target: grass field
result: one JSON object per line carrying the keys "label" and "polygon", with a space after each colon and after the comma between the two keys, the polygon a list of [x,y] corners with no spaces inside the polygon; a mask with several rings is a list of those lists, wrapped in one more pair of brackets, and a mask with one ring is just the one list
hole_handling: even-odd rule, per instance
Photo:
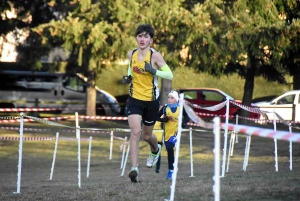
{"label": "grass field", "polygon": [[[87,165],[88,142],[81,142],[81,188],[78,187],[77,141],[59,140],[53,179],[49,180],[53,156],[54,145],[55,141],[24,141],[23,146],[22,176],[21,185],[21,194],[14,194],[17,189],[18,155],[19,141],[0,141],[0,200],[16,200],[20,201],[45,200],[60,200],[141,201],[157,201],[169,198],[171,181],[166,179],[167,165],[166,151],[162,150],[162,159],[161,170],[159,174],[155,174],[155,168],[149,169],[145,165],[149,149],[145,142],[141,141],[140,146],[139,168],[141,183],[131,183],[127,175],[130,165],[128,161],[124,176],[120,176],[122,172],[120,168],[122,153],[119,148],[121,141],[116,139],[114,141],[112,160],[109,160],[109,151],[110,137],[108,133],[94,134],[82,133],[81,138],[93,137],[89,178],[86,177]],[[268,138],[252,137],[251,147],[248,166],[246,171],[242,170],[246,139],[245,135],[239,135],[239,143],[235,144],[234,154],[231,158],[229,170],[221,180],[221,201],[273,201],[300,200],[300,149],[299,144],[293,143],[293,170],[289,170],[289,143],[285,141],[278,141],[278,172],[275,171],[274,162],[274,141]],[[193,131],[193,151],[194,177],[190,177],[191,173],[189,145],[189,132],[182,133],[179,162],[179,169],[177,177],[175,197],[175,201],[208,201],[213,200],[214,194],[212,189],[214,169],[213,162],[213,145],[214,139],[212,131],[200,132]],[[25,123],[25,128],[39,128],[50,129],[45,131],[24,131],[24,136],[55,137],[55,133],[59,131],[61,137],[75,137],[75,133],[64,131],[56,127],[52,127],[34,123]],[[127,128],[126,122],[94,121],[96,122],[80,122],[80,127],[105,128]],[[0,129],[0,136],[19,136],[17,130]],[[114,136],[123,137],[129,137],[129,133],[119,132]],[[71,126],[76,123],[70,121],[61,121],[60,123]],[[18,127],[19,123],[13,124],[0,124],[0,126],[7,126]],[[224,145],[221,141],[221,151]],[[221,140],[225,137],[221,133]]]}
{"label": "grass field", "polygon": [[[172,89],[185,88],[192,88],[196,87],[201,88],[203,87],[216,88],[220,89],[229,95],[238,100],[242,100],[244,91],[244,86],[245,80],[236,74],[228,75],[230,76],[213,77],[212,75],[205,73],[197,73],[194,69],[186,67],[179,67],[173,70],[174,77],[172,83]],[[126,75],[127,71],[127,66],[112,66],[102,70],[101,74],[98,74],[97,85],[102,89],[107,91],[115,96],[121,95],[128,94],[128,85],[121,84],[122,75]],[[287,91],[292,90],[292,86],[272,82],[268,82],[262,77],[256,77],[255,80],[253,95],[252,99],[256,98],[274,95],[279,95]],[[286,77],[288,83],[292,83],[292,77]],[[159,79],[159,85],[161,82]]]}

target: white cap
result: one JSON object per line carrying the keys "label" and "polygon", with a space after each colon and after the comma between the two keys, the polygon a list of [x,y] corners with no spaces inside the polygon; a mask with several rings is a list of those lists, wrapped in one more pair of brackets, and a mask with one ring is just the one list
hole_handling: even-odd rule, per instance
{"label": "white cap", "polygon": [[179,96],[177,91],[172,90],[168,95],[169,95],[173,96],[176,100],[178,103],[179,99]]}

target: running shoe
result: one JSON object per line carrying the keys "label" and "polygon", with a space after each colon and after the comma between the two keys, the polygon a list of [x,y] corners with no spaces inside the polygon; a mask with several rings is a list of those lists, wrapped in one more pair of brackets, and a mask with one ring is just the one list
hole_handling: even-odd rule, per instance
{"label": "running shoe", "polygon": [[167,179],[172,179],[173,174],[173,170],[168,170],[168,172],[166,178]]}
{"label": "running shoe", "polygon": [[130,170],[128,175],[131,180],[131,182],[134,182],[135,183],[139,181],[138,176],[139,172],[138,174],[138,167],[132,167],[132,169]]}
{"label": "running shoe", "polygon": [[161,150],[161,146],[162,145],[158,144],[158,152],[157,154],[153,154],[151,151],[148,157],[146,166],[149,168],[150,168],[155,165],[158,161]]}

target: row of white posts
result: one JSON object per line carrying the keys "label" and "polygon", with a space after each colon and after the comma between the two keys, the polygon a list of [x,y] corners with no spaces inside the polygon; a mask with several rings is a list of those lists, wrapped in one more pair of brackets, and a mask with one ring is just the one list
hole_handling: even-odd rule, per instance
{"label": "row of white posts", "polygon": [[[23,144],[23,134],[24,122],[23,113],[21,113],[20,124],[20,131],[19,150],[18,166],[17,183],[17,191],[13,193],[18,194],[20,193],[21,183],[22,162]],[[78,121],[78,113],[74,113],[76,114],[76,136],[78,144],[78,183],[79,189],[81,186],[81,158],[80,151],[81,153],[80,146],[80,141],[82,140],[80,137],[80,129]],[[54,169],[56,157],[57,150],[58,144],[59,134],[57,131],[56,136],[55,147],[54,149],[53,158],[50,175],[50,180],[52,180],[53,176]],[[92,138],[90,135],[89,142],[88,154],[87,173],[87,177],[89,177],[90,165],[91,150],[92,142]]]}
{"label": "row of white posts", "polygon": [[[234,140],[237,144],[238,142],[238,135],[234,130],[231,134],[231,139],[229,145],[228,153],[230,153],[228,156],[227,161],[227,165],[226,172],[230,171],[229,170],[230,156],[234,155],[233,154],[234,146]],[[251,141],[251,135],[249,135],[247,134],[246,138],[246,142],[244,158],[242,170],[246,171],[246,167],[248,166],[248,162],[249,158]],[[278,169],[278,159],[277,144],[277,140],[278,139],[274,138],[274,154],[275,170],[277,173]],[[290,139],[289,144],[289,159],[290,157],[289,163],[290,161],[289,166],[290,170],[292,170],[292,160],[293,162],[292,153],[292,142]],[[275,112],[274,110],[273,115],[274,115],[273,126],[274,131],[277,131],[276,116]],[[292,133],[292,128],[290,124],[289,127],[289,133]],[[238,116],[236,119],[236,125],[238,125]]]}
{"label": "row of white posts", "polygon": [[[175,157],[173,178],[171,187],[170,200],[174,200],[175,187],[176,183],[176,179],[178,168],[178,163],[179,149],[181,134],[182,131],[189,131],[190,141],[190,157],[191,169],[191,173],[190,177],[194,177],[193,168],[193,164],[192,141],[192,128],[188,129],[181,129],[181,125],[177,136],[177,140]],[[21,179],[22,157],[23,135],[23,128],[24,122],[23,116],[20,120],[20,133],[19,152],[18,173],[17,192],[13,193],[20,193]],[[81,169],[80,140],[81,142],[80,133],[80,127],[78,121],[78,114],[76,113],[76,136],[78,144],[78,185],[81,189]],[[122,171],[121,175],[123,177],[129,154],[129,145],[127,148],[127,153],[124,157],[126,148],[127,140],[125,136],[123,144],[123,151],[121,163],[121,167]],[[53,175],[56,157],[57,149],[58,145],[59,133],[56,133],[56,138],[53,156],[53,160],[51,168],[50,177],[49,181],[53,179]],[[91,148],[92,138],[91,136],[89,142],[88,154],[87,173],[87,177],[89,177]],[[112,131],[111,131],[110,154],[109,159],[112,159],[112,152],[113,140],[114,136]],[[218,150],[220,149],[215,149],[214,152],[219,158]],[[218,191],[219,187],[218,188],[215,184],[214,188],[214,192]],[[218,176],[214,175],[214,180],[217,181]],[[202,129],[198,131],[203,131]],[[21,112],[21,116],[23,115]]]}

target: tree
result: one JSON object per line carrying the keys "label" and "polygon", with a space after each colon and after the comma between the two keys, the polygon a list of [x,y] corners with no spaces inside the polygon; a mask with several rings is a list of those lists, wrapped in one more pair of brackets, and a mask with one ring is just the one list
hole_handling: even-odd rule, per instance
{"label": "tree", "polygon": [[[254,78],[257,76],[262,76],[271,81],[285,82],[284,75],[285,71],[281,64],[280,60],[283,53],[290,43],[290,37],[296,24],[292,27],[286,26],[285,22],[279,18],[279,14],[272,1],[264,0],[257,0],[251,1],[237,0],[231,3],[216,0],[214,1],[205,1],[198,12],[194,11],[195,17],[203,15],[201,13],[210,13],[207,22],[208,26],[206,30],[198,35],[192,42],[188,43],[191,49],[188,63],[200,71],[208,72],[215,76],[219,76],[224,74],[237,73],[245,79],[243,100],[243,104],[247,106],[251,104],[254,86]],[[248,111],[242,110],[241,116],[249,116]]]}
{"label": "tree", "polygon": [[[118,0],[114,2],[109,2],[102,0],[100,1],[85,1],[75,2],[76,6],[69,13],[65,19],[59,20],[53,20],[49,23],[41,25],[34,29],[43,39],[46,45],[50,38],[49,36],[58,38],[63,41],[63,46],[66,50],[72,52],[69,61],[73,66],[77,66],[76,71],[80,71],[88,77],[87,96],[87,104],[88,106],[87,115],[95,115],[94,109],[95,101],[95,77],[100,70],[109,64],[126,59],[126,55],[128,50],[133,48],[136,43],[134,33],[138,24],[143,23],[148,23],[153,25],[157,32],[155,42],[155,46],[163,55],[167,62],[171,67],[175,67],[181,64],[179,51],[182,47],[182,43],[185,39],[184,31],[188,31],[190,22],[190,16],[188,11],[180,7],[182,1],[176,0],[158,2],[153,0],[145,1],[136,1],[132,0],[124,1]],[[170,91],[171,87],[164,89]],[[74,3],[72,0],[68,3]]]}
{"label": "tree", "polygon": [[[28,31],[28,35],[25,41],[19,44],[17,48],[18,54],[17,61],[21,63],[25,63],[32,69],[36,69],[40,70],[43,66],[41,59],[43,56],[48,55],[51,50],[62,45],[62,41],[56,37],[51,38],[46,44],[41,36],[32,30],[34,28],[42,24],[48,23],[52,20],[59,20],[64,18],[67,14],[69,10],[74,9],[74,5],[67,5],[64,0],[56,0],[55,5],[53,0],[46,0],[42,1],[38,0],[33,0],[29,1],[27,0],[18,1],[23,11],[18,14],[22,16],[26,16],[29,20],[27,26],[22,29]],[[50,36],[43,35],[44,38]],[[49,69],[54,71],[57,69]]]}
{"label": "tree", "polygon": [[[291,42],[289,46],[285,52],[283,54],[282,60],[282,64],[288,71],[291,76],[293,76],[293,89],[300,89],[300,35],[296,33],[298,32],[294,29],[294,34],[292,34],[290,38]],[[294,23],[299,23],[300,13],[300,1],[294,0],[277,0],[275,1],[274,1],[277,8],[278,9],[281,16],[285,21],[287,26],[293,26]]]}
{"label": "tree", "polygon": [[[42,67],[41,60],[41,56],[46,55],[53,47],[62,45],[60,41],[54,40],[46,45],[41,45],[42,41],[38,34],[37,34],[30,29],[41,24],[47,23],[53,19],[59,19],[66,15],[68,9],[64,5],[64,0],[58,1],[57,2],[56,6],[52,6],[52,0],[30,0],[32,1],[24,0],[4,0],[0,2],[1,5],[0,10],[2,17],[0,20],[1,30],[0,28],[0,33],[3,39],[6,39],[6,34],[13,34],[15,41],[16,50],[18,53],[17,59],[17,63],[19,63],[26,67],[26,70],[30,70],[39,69]],[[26,38],[25,41],[22,39]]]}
{"label": "tree", "polygon": [[[181,53],[181,50],[185,48],[183,45],[187,34],[192,26],[193,22],[192,16],[189,10],[185,9],[182,5],[182,1],[178,0],[169,0],[157,1],[153,0],[143,1],[136,1],[132,0],[128,1],[117,0],[114,4],[113,9],[113,16],[119,24],[122,35],[126,32],[128,44],[124,44],[125,49],[132,48],[135,43],[135,39],[133,34],[138,24],[145,23],[152,24],[155,29],[154,48],[161,52],[169,66],[174,69],[178,66],[184,65],[184,57]],[[163,79],[160,101],[163,104],[167,102],[167,95],[172,88],[172,82]],[[125,43],[124,39],[121,43]]]}
{"label": "tree", "polygon": [[14,38],[18,41],[18,39],[21,35],[20,30],[28,26],[28,22],[25,21],[26,17],[26,16],[22,15],[24,2],[23,1],[11,0],[12,1],[6,0],[1,0],[0,3],[0,11],[1,15],[0,22],[0,27],[1,25],[0,32],[1,43],[0,56],[2,52],[2,43],[7,42],[6,38],[7,34],[12,33],[14,34]]}
{"label": "tree", "polygon": [[[65,18],[58,20],[53,20],[46,24],[41,25],[35,28],[34,31],[42,36],[45,44],[50,40],[57,38],[63,42],[62,45],[66,51],[71,52],[69,62],[69,67],[68,71],[84,73],[83,74],[88,77],[87,82],[86,114],[93,117],[95,114],[96,99],[95,80],[98,69],[104,66],[106,62],[111,60],[111,48],[116,35],[117,35],[117,26],[108,22],[109,16],[105,19],[106,12],[102,12],[109,8],[105,1],[75,1],[64,1],[69,4],[67,6],[73,5],[72,8]],[[54,1],[53,6],[56,5]]]}

